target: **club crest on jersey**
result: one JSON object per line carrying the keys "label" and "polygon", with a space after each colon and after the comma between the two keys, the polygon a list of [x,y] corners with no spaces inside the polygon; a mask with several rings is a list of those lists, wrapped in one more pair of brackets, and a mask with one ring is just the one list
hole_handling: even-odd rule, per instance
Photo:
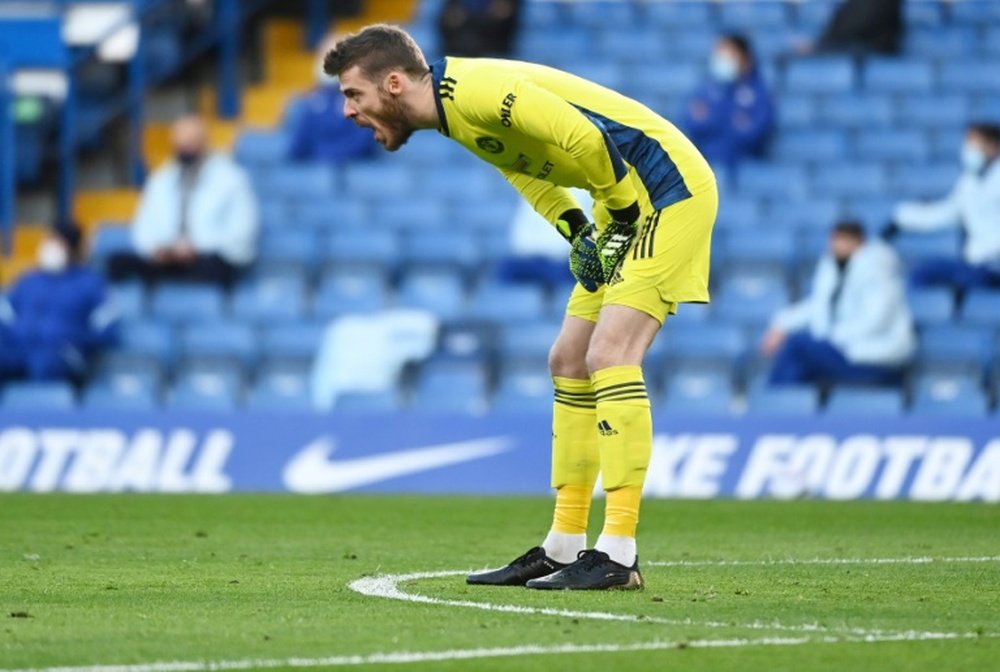
{"label": "club crest on jersey", "polygon": [[479,137],[475,140],[477,147],[483,151],[493,154],[498,154],[504,152],[504,144],[498,139],[490,137]]}

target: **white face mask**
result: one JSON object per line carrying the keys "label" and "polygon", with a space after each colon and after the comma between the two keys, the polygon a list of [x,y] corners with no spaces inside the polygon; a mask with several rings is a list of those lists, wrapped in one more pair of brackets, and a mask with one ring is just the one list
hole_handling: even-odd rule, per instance
{"label": "white face mask", "polygon": [[960,155],[960,160],[963,167],[967,172],[976,173],[980,172],[986,164],[986,155],[978,145],[967,142],[963,144]]}
{"label": "white face mask", "polygon": [[717,80],[721,82],[730,83],[736,80],[739,76],[740,65],[736,59],[724,54],[713,54],[710,61],[709,67],[711,75]]}
{"label": "white face mask", "polygon": [[49,239],[43,242],[38,250],[37,259],[40,270],[50,273],[59,273],[66,269],[68,265],[68,253],[65,246],[58,241]]}

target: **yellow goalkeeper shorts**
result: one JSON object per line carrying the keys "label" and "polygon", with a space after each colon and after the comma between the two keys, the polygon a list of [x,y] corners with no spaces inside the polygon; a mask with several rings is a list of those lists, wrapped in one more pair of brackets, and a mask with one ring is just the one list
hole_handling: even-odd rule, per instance
{"label": "yellow goalkeeper shorts", "polygon": [[646,210],[639,222],[639,230],[620,270],[610,282],[591,294],[578,284],[574,287],[567,305],[567,314],[596,323],[601,307],[608,305],[624,305],[648,314],[662,324],[668,315],[675,314],[679,303],[708,303],[710,298],[708,289],[712,232],[718,208],[718,194],[713,182],[709,187],[684,200],[657,211]]}

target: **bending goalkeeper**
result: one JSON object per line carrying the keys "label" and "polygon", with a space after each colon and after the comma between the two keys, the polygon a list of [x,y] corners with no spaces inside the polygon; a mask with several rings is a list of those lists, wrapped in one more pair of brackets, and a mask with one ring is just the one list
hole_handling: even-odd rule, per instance
{"label": "bending goalkeeper", "polygon": [[[325,73],[338,77],[345,98],[344,115],[370,130],[388,151],[398,150],[415,130],[435,129],[494,166],[569,242],[569,263],[577,282],[569,298],[564,323],[549,356],[554,389],[551,483],[557,492],[552,528],[542,543],[502,568],[468,576],[468,584],[525,586],[538,589],[637,589],[643,586],[635,542],[642,490],[651,455],[652,429],[650,407],[641,367],[645,353],[668,315],[684,302],[707,303],[711,234],[719,202],[713,172],[693,144],[672,125],[639,102],[568,73],[528,62],[448,57],[429,65],[410,35],[396,27],[377,24],[340,40],[325,58]],[[607,495],[604,528],[592,549],[587,544],[587,521],[598,472]],[[590,217],[582,211],[565,187],[586,188],[596,200]]]}

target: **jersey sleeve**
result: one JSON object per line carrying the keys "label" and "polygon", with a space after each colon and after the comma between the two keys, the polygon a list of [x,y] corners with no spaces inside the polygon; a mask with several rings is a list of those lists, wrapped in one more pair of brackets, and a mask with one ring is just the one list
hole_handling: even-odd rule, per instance
{"label": "jersey sleeve", "polygon": [[569,190],[537,178],[504,168],[497,168],[505,178],[544,219],[558,228],[557,222],[563,214],[570,210],[579,210],[580,206],[573,197]]}
{"label": "jersey sleeve", "polygon": [[[498,82],[484,74],[476,82],[474,95],[467,97],[463,112],[483,124],[501,126],[542,142],[558,146],[569,154],[586,176],[595,198],[603,201],[612,216],[637,211],[637,193],[628,175],[628,167],[603,124],[566,100],[525,79],[513,79],[506,77]],[[509,113],[501,118],[497,112],[502,106]]]}

